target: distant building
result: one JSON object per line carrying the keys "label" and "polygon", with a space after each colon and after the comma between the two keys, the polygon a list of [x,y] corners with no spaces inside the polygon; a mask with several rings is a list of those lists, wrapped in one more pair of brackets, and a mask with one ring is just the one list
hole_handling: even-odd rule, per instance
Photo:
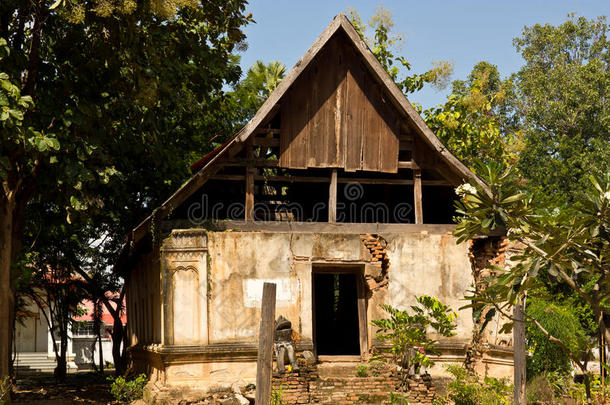
{"label": "distant building", "polygon": [[[33,301],[28,301],[26,307],[20,314],[20,320],[16,324],[15,339],[16,354],[15,366],[17,373],[25,371],[53,371],[56,365],[52,339],[45,316],[40,308]],[[69,333],[67,357],[69,371],[81,369],[90,369],[99,362],[99,346],[93,320],[93,302],[84,299],[79,305],[87,310],[85,314],[74,318],[77,322]],[[104,306],[102,316],[102,347],[105,366],[113,362],[112,353],[112,343],[110,335],[114,322],[112,316]],[[126,313],[121,316],[122,323],[126,324]],[[117,304],[112,303],[113,307]]]}

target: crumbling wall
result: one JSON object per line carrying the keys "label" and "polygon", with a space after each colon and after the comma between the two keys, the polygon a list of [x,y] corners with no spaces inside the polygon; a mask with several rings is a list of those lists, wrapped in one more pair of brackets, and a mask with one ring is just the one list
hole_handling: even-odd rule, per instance
{"label": "crumbling wall", "polygon": [[303,362],[299,361],[301,369],[297,372],[290,372],[273,378],[273,388],[276,392],[281,394],[282,402],[288,404],[308,404],[312,403],[331,404],[342,404],[346,405],[367,403],[374,404],[389,403],[391,393],[406,396],[410,404],[431,404],[436,394],[436,389],[429,375],[416,379],[409,379],[409,392],[398,392],[400,381],[399,375],[388,366],[372,375],[356,376],[355,367],[346,368],[349,374],[343,375],[324,376],[315,365],[308,366]]}
{"label": "crumbling wall", "polygon": [[[509,321],[497,313],[493,316],[489,316],[493,308],[490,304],[484,307],[476,308],[474,312],[474,326],[471,340],[466,352],[465,366],[470,370],[484,376],[490,375],[512,377],[512,363],[505,358],[512,356],[512,336],[508,334],[498,333],[504,323]],[[506,254],[511,245],[506,237],[486,237],[469,241],[469,255],[474,283],[474,288],[477,293],[483,292],[488,286],[487,278],[495,274],[497,268],[503,268],[506,264]],[[507,363],[511,367],[506,367]]]}
{"label": "crumbling wall", "polygon": [[[471,251],[466,243],[457,245],[451,233],[426,231],[376,234],[291,232],[269,231],[213,232],[201,229],[174,230],[161,249],[161,275],[162,290],[160,294],[163,310],[160,325],[155,320],[155,330],[163,339],[133,350],[134,358],[153,367],[157,373],[156,379],[163,385],[210,385],[237,377],[250,382],[254,381],[262,286],[265,281],[277,283],[276,316],[283,315],[292,322],[297,350],[313,350],[312,272],[315,266],[358,266],[362,268],[365,282],[367,337],[369,351],[375,344],[375,329],[369,321],[385,316],[380,305],[388,304],[398,308],[406,308],[415,303],[415,297],[424,294],[436,297],[458,312],[456,336],[439,342],[441,354],[431,375],[442,373],[442,363],[450,362],[461,363],[474,326],[471,310],[458,310],[464,303],[463,298],[474,285],[470,260],[485,252]],[[192,342],[186,334],[190,329],[197,332]]]}

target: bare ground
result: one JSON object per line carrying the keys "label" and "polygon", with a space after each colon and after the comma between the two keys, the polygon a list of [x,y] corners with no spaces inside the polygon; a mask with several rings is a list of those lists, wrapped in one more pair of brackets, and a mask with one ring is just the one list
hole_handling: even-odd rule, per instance
{"label": "bare ground", "polygon": [[17,380],[14,390],[14,405],[19,405],[23,404],[32,405],[86,405],[117,404],[110,392],[110,382],[105,379],[112,374],[101,375],[89,372],[85,373],[79,372],[80,373],[68,374],[66,381],[60,384],[56,383],[52,373],[45,373],[20,376]]}

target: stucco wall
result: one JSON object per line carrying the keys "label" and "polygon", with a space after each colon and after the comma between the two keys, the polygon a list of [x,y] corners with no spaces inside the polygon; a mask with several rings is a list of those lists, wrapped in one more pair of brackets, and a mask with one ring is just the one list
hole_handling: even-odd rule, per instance
{"label": "stucco wall", "polygon": [[[456,336],[444,341],[440,362],[460,362],[464,360],[466,346],[472,338],[473,323],[471,310],[459,310],[465,303],[463,298],[473,286],[468,244],[458,244],[449,231],[418,227],[416,231],[367,234],[357,232],[239,231],[210,231],[202,229],[174,230],[155,252],[147,254],[137,267],[129,282],[128,311],[134,312],[131,322],[134,365],[142,371],[151,371],[162,384],[216,383],[237,376],[246,380],[254,377],[263,283],[267,281],[277,284],[276,316],[283,315],[291,320],[301,348],[313,348],[312,273],[332,267],[357,266],[364,273],[366,302],[366,341],[360,344],[369,350],[375,343],[375,330],[369,321],[383,316],[382,303],[405,309],[415,303],[415,297],[424,294],[436,297],[458,313]],[[497,364],[500,369],[489,371],[489,375],[509,375],[512,364],[509,351],[490,355],[490,364]],[[380,243],[383,251],[381,257],[375,247]],[[438,373],[442,370],[440,363],[433,372]]]}
{"label": "stucco wall", "polygon": [[[358,234],[312,234],[245,232],[209,232],[208,237],[209,270],[211,283],[210,310],[210,342],[220,342],[230,340],[255,340],[258,333],[262,281],[272,281],[278,285],[276,312],[285,316],[292,321],[296,331],[304,338],[312,340],[312,318],[311,277],[312,267],[318,264],[368,264],[370,260]],[[447,234],[387,234],[381,235],[387,242],[387,254],[389,258],[389,291],[381,302],[369,302],[370,312],[380,316],[377,306],[383,302],[403,309],[415,303],[414,296],[426,294],[434,296],[450,306],[459,313],[456,339],[467,341],[473,328],[471,310],[457,311],[464,304],[463,297],[472,286],[467,244],[456,245],[454,237]]]}

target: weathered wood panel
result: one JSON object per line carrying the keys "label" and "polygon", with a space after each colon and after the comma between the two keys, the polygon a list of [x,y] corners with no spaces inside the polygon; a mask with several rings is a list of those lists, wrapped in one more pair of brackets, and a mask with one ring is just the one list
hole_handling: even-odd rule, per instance
{"label": "weathered wood panel", "polygon": [[360,106],[365,104],[366,98],[363,88],[360,86],[364,84],[365,76],[364,71],[358,66],[350,66],[346,73],[346,104],[343,110],[343,124],[341,128],[341,134],[345,147],[344,170],[351,172],[362,169],[362,148],[365,118],[364,109],[360,108],[351,108],[351,106]]}
{"label": "weathered wood panel", "polygon": [[380,87],[368,70],[363,66],[352,44],[340,33],[331,39],[315,59],[294,83],[291,89],[281,102],[280,167],[295,168],[323,167],[343,168],[347,171],[365,170],[395,173],[398,168],[399,128],[400,120],[395,108],[385,101]]}
{"label": "weathered wood panel", "polygon": [[279,166],[284,167],[304,169],[307,168],[308,144],[307,136],[309,121],[309,100],[304,96],[308,90],[308,81],[309,71],[306,70],[301,78],[294,83],[292,88],[288,92],[287,97],[287,101],[281,104],[281,114],[282,118],[280,132],[280,151]]}

